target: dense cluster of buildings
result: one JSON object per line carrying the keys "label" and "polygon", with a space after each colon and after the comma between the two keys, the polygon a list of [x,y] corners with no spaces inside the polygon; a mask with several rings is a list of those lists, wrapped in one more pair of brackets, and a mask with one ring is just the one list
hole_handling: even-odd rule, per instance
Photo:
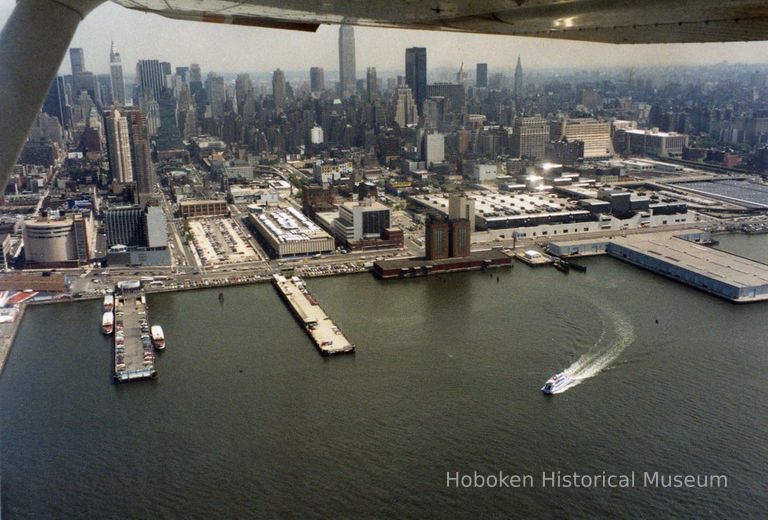
{"label": "dense cluster of buildings", "polygon": [[[701,72],[700,87],[686,89],[651,70],[640,73],[621,71],[597,77],[567,73],[558,78],[526,76],[519,56],[512,71],[481,62],[472,70],[430,71],[426,47],[405,48],[400,74],[364,66],[365,76],[358,78],[354,28],[341,25],[338,38],[339,78],[316,65],[304,74],[277,69],[270,74],[218,74],[194,64],[178,66],[156,59],[138,59],[134,75],[124,75],[122,57],[113,42],[109,52],[109,75],[89,72],[83,49],[70,49],[71,74],[55,78],[1,203],[5,214],[27,215],[8,235],[23,244],[26,255],[13,252],[24,264],[35,265],[106,261],[122,264],[156,264],[169,261],[168,224],[157,198],[168,196],[181,219],[231,217],[231,203],[239,208],[264,246],[276,256],[321,254],[338,248],[362,250],[404,247],[403,231],[391,225],[394,206],[432,215],[424,241],[430,255],[461,255],[466,252],[465,229],[522,236],[578,232],[688,220],[686,205],[673,197],[657,199],[629,190],[608,189],[605,185],[632,178],[680,174],[679,169],[699,164],[733,172],[768,170],[768,74],[733,70],[728,79],[750,90],[729,89],[714,72]],[[90,207],[68,206],[86,194],[95,202]],[[55,178],[52,194],[44,195]]]}

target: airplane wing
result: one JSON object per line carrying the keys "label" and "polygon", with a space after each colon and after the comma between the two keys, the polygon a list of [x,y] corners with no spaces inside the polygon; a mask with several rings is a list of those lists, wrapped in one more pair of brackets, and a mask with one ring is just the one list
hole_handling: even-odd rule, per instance
{"label": "airplane wing", "polygon": [[758,0],[415,0],[112,0],[128,8],[186,20],[314,31],[321,24],[349,24],[353,25],[541,37],[610,43],[671,43],[768,40],[768,2]]}

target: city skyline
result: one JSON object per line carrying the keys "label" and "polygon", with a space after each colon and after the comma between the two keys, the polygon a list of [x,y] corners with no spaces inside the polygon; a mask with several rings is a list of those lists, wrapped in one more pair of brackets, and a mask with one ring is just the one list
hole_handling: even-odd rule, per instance
{"label": "city skyline", "polygon": [[[70,46],[84,48],[87,69],[96,74],[109,74],[109,52],[111,40],[119,48],[124,66],[148,58],[184,65],[194,56],[204,70],[228,73],[247,71],[269,72],[279,67],[286,71],[322,67],[328,72],[338,70],[338,25],[322,25],[315,34],[290,31],[175,21],[159,16],[135,12],[107,2],[98,8],[82,22]],[[430,55],[430,68],[458,68],[463,60],[466,70],[473,70],[476,62],[487,62],[490,69],[513,69],[518,54],[522,55],[528,71],[544,68],[597,68],[656,65],[735,63],[767,63],[768,42],[624,46],[517,37],[356,27],[357,72],[364,72],[369,65],[380,71],[403,69],[402,57],[406,47],[428,47]],[[0,4],[0,24],[4,25],[12,10],[13,1],[3,0]],[[70,59],[66,55],[59,70],[60,74],[70,74]]]}

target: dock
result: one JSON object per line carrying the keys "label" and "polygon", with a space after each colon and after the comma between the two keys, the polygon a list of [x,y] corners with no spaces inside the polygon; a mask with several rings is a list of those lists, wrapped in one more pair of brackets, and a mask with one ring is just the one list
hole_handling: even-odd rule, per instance
{"label": "dock", "polygon": [[408,278],[440,274],[505,267],[511,267],[512,258],[500,250],[492,249],[491,250],[475,251],[466,257],[455,257],[429,260],[423,257],[413,258],[393,258],[374,262],[373,273],[381,279],[400,278]]}
{"label": "dock", "polygon": [[551,264],[555,262],[555,259],[548,255],[535,250],[529,250],[522,252],[514,253],[515,258],[525,263],[530,266],[536,267]]}
{"label": "dock", "polygon": [[704,245],[711,242],[711,234],[701,230],[691,230],[684,232],[657,232],[613,237],[600,239],[553,242],[549,244],[549,251],[561,257],[577,256],[604,253],[616,258],[736,303],[746,303],[768,300],[768,264],[762,263]]}
{"label": "dock", "polygon": [[149,334],[149,311],[146,301],[146,297],[139,282],[121,282],[115,292],[114,352],[114,382],[127,382],[155,378],[157,374],[155,363],[155,356]]}
{"label": "dock", "polygon": [[355,345],[350,342],[307,290],[303,281],[297,277],[288,278],[282,275],[276,274],[273,278],[273,285],[312,339],[320,353],[325,356],[355,352]]}

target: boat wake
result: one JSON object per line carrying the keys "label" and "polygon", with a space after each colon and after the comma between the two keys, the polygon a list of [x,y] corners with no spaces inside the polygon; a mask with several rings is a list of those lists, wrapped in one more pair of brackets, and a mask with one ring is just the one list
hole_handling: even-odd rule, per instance
{"label": "boat wake", "polygon": [[568,384],[553,393],[562,393],[578,385],[585,380],[593,377],[609,367],[634,340],[635,335],[633,326],[630,317],[614,309],[598,307],[598,313],[603,325],[601,334],[597,341],[587,352],[583,354],[572,364],[563,371],[568,377]]}

